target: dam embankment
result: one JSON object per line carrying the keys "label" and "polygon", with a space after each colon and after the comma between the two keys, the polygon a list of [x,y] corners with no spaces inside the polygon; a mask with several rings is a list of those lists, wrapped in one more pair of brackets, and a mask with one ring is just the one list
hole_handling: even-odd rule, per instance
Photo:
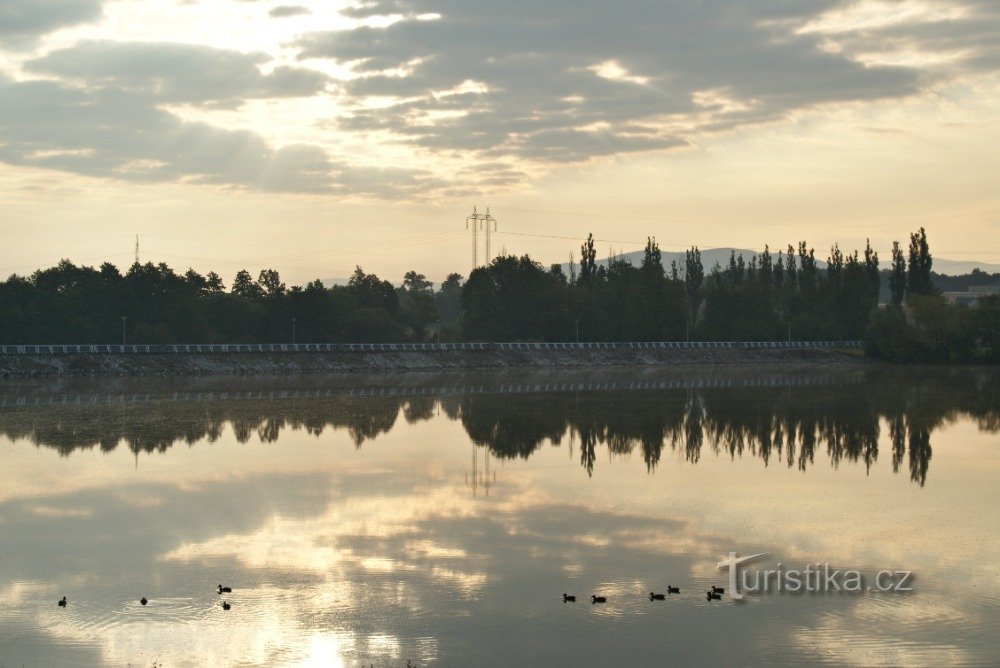
{"label": "dam embankment", "polygon": [[477,349],[463,349],[434,346],[417,347],[400,345],[354,349],[318,350],[220,351],[204,346],[190,346],[210,351],[156,352],[126,352],[110,351],[117,346],[103,346],[108,352],[0,352],[0,377],[74,376],[170,376],[379,373],[481,369],[549,370],[594,367],[723,367],[740,368],[790,366],[817,368],[856,366],[868,364],[854,342],[849,345],[739,344],[686,344],[673,347],[662,344],[569,344],[565,347],[507,344],[505,348],[487,345]]}

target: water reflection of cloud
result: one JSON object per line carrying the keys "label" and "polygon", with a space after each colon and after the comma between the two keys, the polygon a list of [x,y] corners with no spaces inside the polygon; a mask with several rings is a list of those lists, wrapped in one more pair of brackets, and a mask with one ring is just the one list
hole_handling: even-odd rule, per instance
{"label": "water reflection of cloud", "polygon": [[[991,539],[969,542],[968,529],[990,537],[996,519],[982,514],[976,524],[955,521],[991,495],[994,469],[958,468],[954,457],[981,449],[983,435],[951,439],[951,427],[940,430],[935,485],[921,489],[904,478],[867,478],[863,470],[761,468],[757,460],[705,458],[698,466],[664,457],[654,477],[635,455],[604,466],[593,477],[565,460],[567,449],[547,448],[504,464],[490,498],[473,497],[461,478],[468,465],[469,443],[459,424],[443,419],[397,425],[375,448],[356,450],[352,439],[332,430],[318,440],[294,430],[283,432],[277,445],[253,448],[237,445],[225,430],[211,448],[201,442],[155,457],[132,478],[129,458],[93,452],[53,468],[51,452],[27,452],[39,471],[89,470],[86,488],[40,484],[23,463],[21,496],[0,498],[2,574],[12,579],[46,583],[43,591],[10,595],[11,607],[58,641],[87,644],[100,635],[104,663],[145,662],[152,648],[172,662],[225,663],[237,655],[252,663],[422,662],[440,657],[471,664],[507,659],[506,663],[621,663],[621,643],[629,643],[636,664],[662,659],[663,628],[677,634],[675,656],[719,663],[740,661],[757,640],[747,615],[764,626],[776,648],[760,650],[762,659],[810,656],[852,662],[849,652],[826,654],[822,643],[800,644],[798,636],[815,627],[821,639],[854,632],[862,643],[877,643],[873,629],[891,624],[897,644],[936,647],[941,654],[900,654],[901,658],[947,658],[955,637],[967,637],[997,613],[995,596],[978,608],[961,595],[954,604],[916,609],[911,599],[761,597],[745,606],[710,606],[693,594],[710,583],[724,584],[714,562],[729,550],[770,551],[785,558],[856,560],[884,567],[913,567],[917,560],[944,579],[920,581],[930,596],[955,585],[938,565],[957,562],[966,570],[981,560]],[[158,598],[181,598],[176,620],[151,623],[121,601],[150,586]],[[562,606],[561,593],[611,593],[607,606]],[[237,585],[232,616],[223,617],[212,589],[219,580]],[[61,618],[51,615],[58,590],[92,599]],[[642,595],[668,584],[684,586],[684,596],[652,608]],[[86,509],[91,515],[79,517],[32,512],[37,507]],[[731,646],[702,648],[711,637],[731,637]],[[191,636],[191,651],[161,638]],[[975,646],[956,658],[984,659]],[[32,556],[43,550],[54,557],[42,564]],[[45,608],[31,606],[34,595],[45,597]],[[859,653],[861,659],[884,660],[884,655]]]}
{"label": "water reflection of cloud", "polygon": [[18,581],[11,584],[5,588],[0,590],[0,609],[18,606],[25,602],[27,599],[32,598],[44,592],[45,588],[44,584],[40,582],[28,582]]}
{"label": "water reflection of cloud", "polygon": [[[172,560],[194,560],[214,571],[213,562],[243,561],[241,578],[255,580],[264,572],[284,572],[287,586],[238,589],[239,632],[213,607],[199,612],[198,620],[165,618],[162,623],[136,620],[118,621],[102,638],[103,658],[110,663],[137,657],[196,657],[199,663],[225,662],[235,655],[255,663],[352,662],[356,659],[448,656],[468,650],[454,635],[474,632],[467,626],[451,630],[427,646],[384,633],[385,628],[408,625],[400,614],[425,619],[443,608],[479,621],[486,613],[508,623],[524,612],[533,620],[541,599],[556,599],[566,588],[582,595],[592,590],[611,596],[608,605],[582,608],[596,619],[617,619],[616,624],[632,625],[649,582],[681,580],[709,555],[716,558],[733,540],[706,534],[679,520],[666,521],[654,515],[607,513],[570,504],[533,502],[519,507],[517,512],[495,512],[486,504],[475,505],[476,512],[457,513],[441,500],[453,497],[440,490],[420,512],[394,498],[387,499],[380,516],[394,529],[383,534],[375,523],[337,522],[337,518],[350,517],[357,499],[341,492],[318,516],[286,515],[268,518],[249,532],[188,544],[167,555]],[[44,625],[54,636],[79,641],[93,631],[92,623],[80,619],[78,625]],[[622,526],[608,541],[577,541],[591,526]],[[848,618],[857,600],[836,600],[830,604]],[[189,654],[163,638],[192,636]],[[712,633],[728,633],[745,621],[732,619],[714,628]],[[669,536],[683,545],[698,546],[693,555],[656,536]],[[396,487],[404,497],[417,481],[403,478]],[[695,637],[704,632],[695,624],[674,620]],[[725,660],[728,652],[708,649],[703,658]],[[364,479],[340,486],[340,490],[367,488]],[[601,576],[625,571],[638,575],[627,580]],[[395,565],[392,569],[371,569],[372,559]],[[280,535],[287,536],[274,551],[263,549]],[[675,605],[671,614],[691,608],[689,599]],[[519,483],[510,483],[506,489],[516,498]],[[632,540],[645,534],[655,538],[638,544]],[[301,635],[304,645],[288,641]],[[485,647],[503,640],[484,640]],[[718,582],[718,571],[708,577]],[[821,617],[813,621],[822,629]]]}
{"label": "water reflection of cloud", "polygon": [[412,554],[420,554],[428,558],[464,559],[468,556],[467,551],[452,547],[448,547],[429,540],[420,540],[407,543],[406,548],[407,553]]}
{"label": "water reflection of cloud", "polygon": [[[847,614],[825,614],[818,617],[818,625],[802,629],[796,636],[798,645],[816,660],[840,665],[861,666],[925,666],[970,665],[981,663],[981,658],[955,643],[951,634],[946,630],[956,621],[953,607],[934,602],[927,597],[910,600],[898,597],[882,598],[872,596],[859,599]],[[896,630],[901,622],[906,631],[901,633]]]}

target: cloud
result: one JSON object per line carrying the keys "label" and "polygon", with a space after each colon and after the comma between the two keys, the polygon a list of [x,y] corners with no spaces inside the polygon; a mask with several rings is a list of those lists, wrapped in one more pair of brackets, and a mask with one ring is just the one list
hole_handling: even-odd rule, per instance
{"label": "cloud", "polygon": [[309,9],[305,7],[296,5],[280,5],[270,10],[269,15],[275,18],[283,18],[309,14],[311,13]]}
{"label": "cloud", "polygon": [[[293,44],[300,58],[323,70],[353,74],[340,82],[316,69],[277,65],[270,55],[167,42],[82,41],[21,63],[20,73],[37,79],[0,81],[0,160],[119,179],[206,182],[297,192],[366,193],[384,197],[513,187],[554,166],[629,153],[670,150],[698,143],[705,135],[778,121],[826,105],[903,99],[957,74],[992,72],[1000,68],[1000,8],[987,0],[947,3],[931,0],[785,1],[691,3],[684,0],[634,0],[623,6],[596,0],[497,3],[484,0],[372,0],[341,11],[356,28],[303,34]],[[235,110],[252,100],[316,98],[333,111],[315,125],[331,142],[372,147],[362,158],[332,156],[316,145],[271,146],[257,133],[183,120],[171,111],[178,107]],[[23,41],[63,26],[101,17],[100,2],[10,0],[0,11],[0,37]],[[374,166],[402,153],[429,165],[426,171]],[[305,6],[281,4],[269,11],[275,17],[306,14]]]}
{"label": "cloud", "polygon": [[404,9],[400,3],[395,0],[372,0],[365,2],[361,2],[354,6],[345,8],[340,12],[345,16],[352,18],[363,19],[375,16],[386,16],[401,13]]}
{"label": "cloud", "polygon": [[318,147],[292,146],[273,150],[261,137],[249,131],[221,129],[204,123],[190,123],[156,107],[151,97],[135,92],[80,89],[49,81],[0,82],[0,159],[6,162],[128,180],[157,182],[183,180],[250,186],[271,190],[320,191],[329,189],[330,161]]}
{"label": "cloud", "polygon": [[391,198],[407,187],[416,187],[421,183],[419,173],[359,169],[331,159],[321,147],[302,144],[274,148],[252,131],[223,129],[203,122],[188,122],[158,107],[156,96],[140,91],[109,89],[88,90],[51,81],[16,82],[0,79],[0,160],[7,163],[66,171],[91,176],[143,182],[178,182],[209,183],[272,191],[331,193],[372,193]]}
{"label": "cloud", "polygon": [[[821,29],[826,19],[859,4],[829,0],[801,3],[767,0],[749,5],[733,0],[697,4],[685,1],[639,0],[623,5],[594,0],[538,4],[525,0],[497,3],[484,0],[378,0],[345,10],[344,15],[361,20],[392,15],[402,19],[382,28],[365,25],[351,30],[308,34],[299,39],[300,57],[328,59],[351,66],[356,77],[344,84],[345,100],[355,103],[351,114],[339,120],[341,129],[353,132],[382,130],[409,144],[439,151],[471,151],[548,163],[585,160],[597,156],[684,146],[702,134],[779,120],[795,112],[828,104],[900,98],[919,92],[933,79],[924,68],[863,61],[858,52],[890,47],[905,36],[911,49],[937,49],[943,32],[947,45],[969,44],[968,61],[991,59],[996,50],[994,9],[986,2],[970,2],[961,14],[905,10],[900,20],[873,27],[863,22],[838,28],[836,39],[853,40],[847,49],[830,49],[831,34]],[[368,98],[390,99],[394,104],[365,105]],[[456,94],[448,93],[472,82],[476,89]]]}
{"label": "cloud", "polygon": [[868,0],[824,15],[802,29],[827,38],[826,47],[857,54],[867,63],[905,61],[927,70],[948,73],[995,71],[1000,67],[1000,41],[996,37],[1000,30],[1000,5],[989,0],[969,0],[959,3],[939,3],[910,0],[891,4],[878,0]]}
{"label": "cloud", "polygon": [[424,172],[400,169],[359,167],[331,158],[322,147],[306,144],[273,147],[254,131],[225,129],[205,122],[186,121],[170,111],[168,106],[184,104],[214,108],[238,108],[249,100],[312,96],[324,91],[330,80],[326,75],[309,69],[281,66],[264,75],[261,69],[271,59],[264,54],[240,52],[188,44],[85,41],[24,63],[25,72],[47,78],[19,81],[0,79],[0,160],[12,164],[61,170],[91,176],[134,181],[209,183],[272,191],[345,194],[356,193],[392,198],[430,184]]}
{"label": "cloud", "polygon": [[102,0],[5,0],[0,6],[0,37],[7,48],[30,44],[37,37],[60,28],[96,20],[102,16]]}
{"label": "cloud", "polygon": [[265,75],[259,68],[271,59],[264,53],[245,53],[189,44],[98,41],[85,41],[68,48],[55,51],[25,64],[26,71],[77,81],[90,88],[146,93],[161,102],[184,103],[210,103],[216,106],[237,106],[249,98],[301,97],[311,96],[322,91],[329,81],[327,76],[313,70],[282,66]]}

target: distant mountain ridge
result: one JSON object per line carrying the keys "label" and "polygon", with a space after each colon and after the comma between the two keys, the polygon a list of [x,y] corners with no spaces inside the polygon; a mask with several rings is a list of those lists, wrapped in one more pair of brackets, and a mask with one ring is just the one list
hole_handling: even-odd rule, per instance
{"label": "distant mountain ridge", "polygon": [[[975,261],[953,260],[934,257],[932,270],[936,273],[951,276],[966,275],[977,269],[988,274],[1000,273],[1000,264]],[[742,254],[746,261],[759,253],[755,250],[727,247],[701,250],[702,264],[708,274],[717,263],[724,268],[728,263],[731,254],[734,250],[738,258]],[[665,270],[670,271],[671,262],[676,261],[679,269],[683,270],[685,259],[685,252],[661,251],[661,260]],[[644,255],[644,250],[621,254],[621,257],[636,266],[640,265]],[[327,278],[321,280],[326,288],[348,285],[349,278]],[[880,267],[884,270],[889,267],[889,257],[880,257]],[[826,267],[825,260],[817,257],[817,267],[822,269]],[[599,266],[607,266],[608,258],[596,260]],[[569,275],[569,264],[564,262],[561,266],[565,274]],[[778,250],[771,250],[773,258],[776,262]],[[440,281],[435,281],[436,288],[440,285]]]}
{"label": "distant mountain ridge", "polygon": [[[975,269],[991,274],[1000,272],[1000,265],[982,262],[953,260],[934,257],[932,269],[935,273],[947,275],[962,275],[970,273]],[[723,269],[728,263],[731,255],[734,251],[738,258],[741,254],[748,263],[750,258],[760,253],[756,250],[727,247],[701,250],[701,258],[706,274],[710,272],[717,262]],[[683,271],[685,260],[685,251],[677,252],[661,251],[661,261],[665,269],[669,272],[672,262],[676,261],[679,269]],[[644,251],[629,252],[619,256],[636,266],[640,265],[644,256]],[[880,267],[885,270],[889,265],[889,258],[880,256]],[[826,267],[825,259],[817,257],[817,267],[821,269]],[[607,266],[608,258],[596,260],[599,266]],[[569,263],[562,263],[562,270],[569,275]],[[777,259],[778,250],[771,250],[773,261]]]}

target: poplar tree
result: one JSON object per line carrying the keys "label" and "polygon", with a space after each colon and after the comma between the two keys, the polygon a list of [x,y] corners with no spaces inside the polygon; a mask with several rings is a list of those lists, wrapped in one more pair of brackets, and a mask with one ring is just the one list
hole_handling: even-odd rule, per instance
{"label": "poplar tree", "polygon": [[894,241],[892,251],[892,262],[889,282],[892,304],[898,307],[901,306],[906,295],[907,283],[906,261],[898,242]]}
{"label": "poplar tree", "polygon": [[691,311],[691,323],[696,322],[701,300],[701,288],[704,281],[704,268],[702,264],[700,251],[697,246],[693,246],[690,250],[685,252],[685,292]]}
{"label": "poplar tree", "polygon": [[921,227],[919,232],[910,234],[909,259],[909,265],[907,271],[907,289],[909,294],[930,295],[935,293],[931,278],[932,259],[929,250],[925,229]]}

